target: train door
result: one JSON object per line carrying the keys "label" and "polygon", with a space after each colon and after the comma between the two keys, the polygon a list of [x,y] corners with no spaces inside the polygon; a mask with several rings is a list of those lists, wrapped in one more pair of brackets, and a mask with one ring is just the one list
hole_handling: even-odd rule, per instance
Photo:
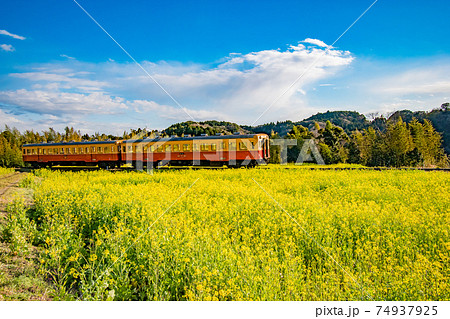
{"label": "train door", "polygon": [[262,142],[263,157],[266,158],[269,156],[269,151],[268,146],[269,148],[269,143],[267,142],[269,142],[267,138],[263,138],[261,142]]}

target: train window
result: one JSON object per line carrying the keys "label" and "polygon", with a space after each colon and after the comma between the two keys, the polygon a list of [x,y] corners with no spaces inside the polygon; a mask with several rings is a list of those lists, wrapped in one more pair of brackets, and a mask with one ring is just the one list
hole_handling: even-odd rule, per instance
{"label": "train window", "polygon": [[61,148],[60,150],[60,154],[64,154],[64,148]]}
{"label": "train window", "polygon": [[85,153],[88,154],[89,154],[89,147],[86,147],[85,149]]}
{"label": "train window", "polygon": [[81,146],[79,149],[79,153],[82,154],[83,154],[83,149]]}
{"label": "train window", "polygon": [[199,149],[199,144],[194,143],[193,146],[193,151],[198,151]]}
{"label": "train window", "polygon": [[236,149],[236,142],[230,142],[229,145],[229,149],[235,151]]}
{"label": "train window", "polygon": [[203,151],[207,151],[209,149],[209,145],[207,144],[201,144],[200,146],[200,150]]}
{"label": "train window", "polygon": [[31,152],[30,148],[29,150],[28,148],[26,151],[27,154],[30,154]]}
{"label": "train window", "polygon": [[174,144],[173,146],[173,150],[174,152],[178,152],[180,149],[180,145],[178,144]]}
{"label": "train window", "polygon": [[239,145],[239,149],[242,150],[247,150],[247,147],[244,142],[240,142]]}
{"label": "train window", "polygon": [[165,152],[170,152],[171,150],[171,145],[165,145]]}
{"label": "train window", "polygon": [[157,148],[157,152],[163,152],[163,146],[162,145],[158,145]]}
{"label": "train window", "polygon": [[38,154],[41,155],[42,153],[42,149],[40,148],[38,148]]}
{"label": "train window", "polygon": [[102,147],[98,147],[97,149],[98,153],[102,153]]}
{"label": "train window", "polygon": [[109,151],[108,152],[108,147],[104,147],[104,153],[108,153]]}
{"label": "train window", "polygon": [[150,148],[150,152],[154,152],[155,148],[154,145],[150,145],[149,150]]}
{"label": "train window", "polygon": [[212,144],[211,145],[211,149],[212,151],[216,151],[217,147],[215,143],[214,143]]}
{"label": "train window", "polygon": [[132,153],[132,146],[128,146],[127,148],[127,152]]}
{"label": "train window", "polygon": [[111,153],[114,153],[115,151],[115,147],[113,146],[111,146]]}
{"label": "train window", "polygon": [[189,151],[190,149],[190,145],[188,144],[184,144],[183,147],[183,151]]}
{"label": "train window", "polygon": [[73,154],[78,154],[78,149],[77,148],[73,148],[72,150]]}
{"label": "train window", "polygon": [[23,149],[23,155],[26,155],[26,149]]}
{"label": "train window", "polygon": [[34,149],[32,149],[32,153],[33,155],[36,154],[36,150]]}
{"label": "train window", "polygon": [[47,155],[47,149],[43,149],[43,155]]}
{"label": "train window", "polygon": [[92,153],[96,153],[96,148],[94,147],[91,148]]}
{"label": "train window", "polygon": [[219,148],[219,150],[225,150],[226,148],[226,143],[224,142],[220,142],[218,146]]}

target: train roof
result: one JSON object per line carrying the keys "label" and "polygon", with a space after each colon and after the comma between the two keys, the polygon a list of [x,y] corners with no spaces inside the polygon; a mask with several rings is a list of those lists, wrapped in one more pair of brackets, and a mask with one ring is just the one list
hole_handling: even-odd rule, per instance
{"label": "train roof", "polygon": [[123,143],[150,142],[158,142],[179,141],[202,140],[214,140],[231,139],[250,138],[254,138],[255,136],[262,135],[267,135],[263,133],[259,133],[257,134],[246,134],[222,135],[204,136],[182,137],[174,137],[154,138],[136,139],[122,140]]}
{"label": "train roof", "polygon": [[93,145],[102,144],[114,144],[120,141],[121,140],[116,140],[112,141],[92,141],[72,142],[68,142],[48,143],[40,143],[28,144],[24,144],[23,147],[27,147],[46,146],[67,146],[84,145],[88,145],[95,144]]}

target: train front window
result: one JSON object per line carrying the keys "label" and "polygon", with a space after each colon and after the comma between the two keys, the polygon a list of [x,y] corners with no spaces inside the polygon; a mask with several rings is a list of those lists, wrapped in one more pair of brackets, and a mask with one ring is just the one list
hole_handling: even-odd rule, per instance
{"label": "train front window", "polygon": [[239,149],[242,150],[247,150],[247,147],[244,142],[240,142],[239,145]]}

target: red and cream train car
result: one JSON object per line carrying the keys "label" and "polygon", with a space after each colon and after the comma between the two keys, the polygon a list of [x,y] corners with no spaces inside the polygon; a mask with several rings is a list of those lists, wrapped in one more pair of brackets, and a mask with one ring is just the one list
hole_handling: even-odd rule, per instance
{"label": "red and cream train car", "polygon": [[121,159],[123,163],[129,162],[139,165],[145,165],[149,163],[154,166],[170,164],[176,166],[187,166],[191,165],[212,166],[221,166],[226,165],[230,167],[251,166],[266,163],[270,157],[269,146],[269,137],[265,134],[250,134],[246,135],[227,135],[165,138],[130,140],[122,141]]}
{"label": "red and cream train car", "polygon": [[61,165],[64,166],[91,166],[110,167],[110,168],[118,166],[120,162],[120,141],[103,141],[101,142],[76,142],[54,143],[26,144],[22,147],[23,161],[30,164],[34,167],[41,167]]}

